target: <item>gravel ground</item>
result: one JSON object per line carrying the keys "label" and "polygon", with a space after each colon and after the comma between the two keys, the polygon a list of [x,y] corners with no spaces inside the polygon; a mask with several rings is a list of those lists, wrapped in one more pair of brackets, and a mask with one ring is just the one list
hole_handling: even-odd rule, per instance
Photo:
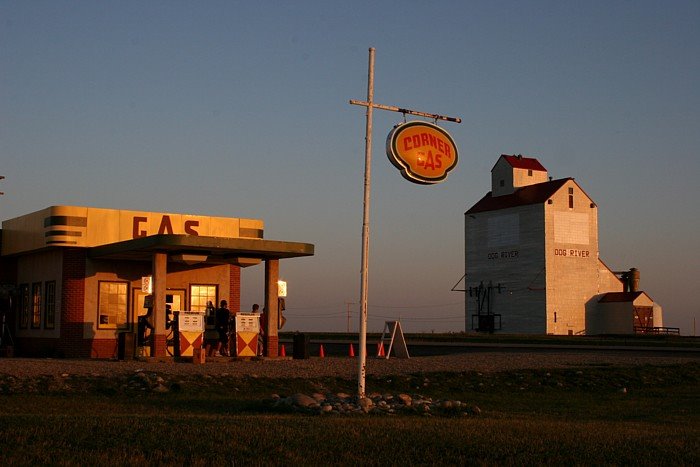
{"label": "gravel ground", "polygon": [[[28,378],[45,375],[55,376],[70,375],[101,376],[118,376],[132,374],[139,369],[166,375],[203,375],[254,376],[264,378],[309,378],[326,377],[357,378],[357,358],[328,357],[324,358],[313,357],[307,360],[280,359],[236,360],[222,358],[212,359],[201,365],[168,361],[114,361],[96,360],[0,358],[0,375],[7,375],[19,378]],[[558,353],[525,352],[483,352],[424,357],[414,357],[410,359],[367,359],[367,374],[379,376],[416,373],[477,371],[486,372],[544,368],[550,369],[589,366],[613,366],[664,365],[698,362],[700,358],[693,357],[640,355],[635,353],[623,354],[562,352]]]}

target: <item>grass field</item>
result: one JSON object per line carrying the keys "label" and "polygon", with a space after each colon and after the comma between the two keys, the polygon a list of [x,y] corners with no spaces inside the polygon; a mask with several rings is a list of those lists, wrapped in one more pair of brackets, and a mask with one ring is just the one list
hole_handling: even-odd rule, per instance
{"label": "grass field", "polygon": [[422,394],[432,397],[458,399],[480,408],[480,415],[460,416],[383,415],[329,416],[273,412],[264,401],[273,392],[286,396],[295,392],[338,391],[353,392],[355,382],[331,378],[311,380],[216,377],[203,380],[183,378],[166,394],[125,392],[120,378],[75,381],[76,392],[48,392],[38,386],[33,394],[19,393],[0,396],[0,465],[101,465],[189,464],[200,465],[411,465],[508,464],[601,465],[700,465],[700,363],[666,367],[646,366],[627,368],[588,366],[564,370],[531,370],[502,373],[432,373],[368,379],[368,389],[380,392]]}

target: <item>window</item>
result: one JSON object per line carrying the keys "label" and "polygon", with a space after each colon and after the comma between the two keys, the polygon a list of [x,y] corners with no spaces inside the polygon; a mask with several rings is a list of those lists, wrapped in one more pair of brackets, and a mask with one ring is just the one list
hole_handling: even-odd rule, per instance
{"label": "window", "polygon": [[214,306],[217,306],[217,285],[190,285],[190,311],[206,311],[207,302],[211,301]]}
{"label": "window", "polygon": [[568,196],[569,204],[569,209],[573,209],[574,207],[574,189],[572,188],[568,188],[569,198]]}
{"label": "window", "polygon": [[36,329],[40,328],[41,322],[41,312],[42,290],[42,285],[39,281],[39,283],[32,283],[32,293],[31,316],[31,328]]}
{"label": "window", "polygon": [[505,181],[504,180],[500,180],[499,182],[499,186],[502,187],[504,187],[505,183]]}
{"label": "window", "polygon": [[111,329],[124,328],[128,325],[127,316],[127,303],[128,283],[124,282],[113,282],[99,281],[98,300],[98,328],[103,329]]}
{"label": "window", "polygon": [[20,317],[19,324],[20,328],[25,329],[29,327],[30,296],[29,291],[29,284],[20,284]]}
{"label": "window", "polygon": [[528,176],[532,176],[533,174],[533,173],[532,169],[528,169]]}
{"label": "window", "polygon": [[56,281],[49,281],[45,283],[45,291],[44,314],[44,329],[55,329],[55,309],[56,299],[55,301]]}

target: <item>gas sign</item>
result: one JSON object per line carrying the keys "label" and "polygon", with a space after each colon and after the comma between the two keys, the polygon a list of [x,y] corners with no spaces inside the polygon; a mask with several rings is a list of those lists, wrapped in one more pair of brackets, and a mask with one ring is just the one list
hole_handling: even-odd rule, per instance
{"label": "gas sign", "polygon": [[387,156],[394,166],[398,168],[406,179],[412,182],[420,184],[434,184],[444,181],[450,171],[456,167],[458,159],[458,151],[455,143],[451,136],[443,129],[436,125],[421,121],[412,121],[395,126],[388,136],[386,146]]}

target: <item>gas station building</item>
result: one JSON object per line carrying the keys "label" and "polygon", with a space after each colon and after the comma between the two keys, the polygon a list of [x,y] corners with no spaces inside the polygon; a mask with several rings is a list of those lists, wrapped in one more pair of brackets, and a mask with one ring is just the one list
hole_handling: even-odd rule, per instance
{"label": "gas station building", "polygon": [[278,327],[279,309],[278,286],[280,260],[314,255],[313,244],[263,239],[264,225],[263,220],[69,206],[52,206],[42,210],[4,221],[0,237],[0,282],[3,288],[3,313],[14,342],[15,354],[25,356],[49,356],[113,358],[117,355],[119,333],[135,332],[138,317],[143,314],[145,297],[152,294],[153,326],[152,357],[167,356],[166,304],[174,311],[203,311],[210,300],[215,306],[225,299],[232,313],[240,312],[241,268],[265,263],[265,294],[263,306],[267,313],[264,355],[270,357],[278,356]]}

